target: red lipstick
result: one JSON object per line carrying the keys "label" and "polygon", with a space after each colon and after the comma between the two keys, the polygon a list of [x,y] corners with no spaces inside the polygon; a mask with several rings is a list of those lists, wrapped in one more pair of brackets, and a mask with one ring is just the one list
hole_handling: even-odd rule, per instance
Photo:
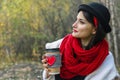
{"label": "red lipstick", "polygon": [[79,32],[77,30],[73,29],[73,32]]}

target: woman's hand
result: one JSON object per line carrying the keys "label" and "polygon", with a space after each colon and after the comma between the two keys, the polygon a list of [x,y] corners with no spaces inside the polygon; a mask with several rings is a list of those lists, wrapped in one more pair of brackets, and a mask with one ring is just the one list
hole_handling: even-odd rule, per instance
{"label": "woman's hand", "polygon": [[47,60],[45,55],[43,55],[42,58],[42,63],[44,68],[48,68]]}
{"label": "woman's hand", "polygon": [[45,75],[46,78],[49,78],[50,76],[49,71],[50,73],[50,71],[48,67],[47,60],[45,55],[42,56],[42,61],[43,67],[45,71],[46,72],[42,75]]}

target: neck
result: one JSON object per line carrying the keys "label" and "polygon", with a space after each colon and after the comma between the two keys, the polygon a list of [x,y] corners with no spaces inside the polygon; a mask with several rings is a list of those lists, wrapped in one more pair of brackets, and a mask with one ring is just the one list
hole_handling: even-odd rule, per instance
{"label": "neck", "polygon": [[87,47],[91,39],[91,38],[87,39],[81,39],[81,43],[83,48]]}

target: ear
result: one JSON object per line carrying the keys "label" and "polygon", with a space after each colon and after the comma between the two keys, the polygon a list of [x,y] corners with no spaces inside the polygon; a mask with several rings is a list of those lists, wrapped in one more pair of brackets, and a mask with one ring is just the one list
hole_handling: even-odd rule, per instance
{"label": "ear", "polygon": [[96,28],[93,28],[92,30],[92,34],[95,35],[96,33]]}

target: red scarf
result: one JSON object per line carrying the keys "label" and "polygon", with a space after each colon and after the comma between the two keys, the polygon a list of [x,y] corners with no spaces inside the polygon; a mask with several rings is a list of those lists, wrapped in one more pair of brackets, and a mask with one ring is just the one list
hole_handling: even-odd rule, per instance
{"label": "red scarf", "polygon": [[81,46],[78,39],[74,37],[70,34],[71,35],[67,35],[62,42],[60,47],[60,51],[62,56],[62,65],[61,69],[60,76],[65,79],[70,79],[74,77],[79,75],[84,76],[85,76],[96,70],[102,63],[108,54],[109,53],[108,50],[109,52],[108,48],[108,44],[106,40],[103,40],[97,44],[89,50],[84,50]]}

